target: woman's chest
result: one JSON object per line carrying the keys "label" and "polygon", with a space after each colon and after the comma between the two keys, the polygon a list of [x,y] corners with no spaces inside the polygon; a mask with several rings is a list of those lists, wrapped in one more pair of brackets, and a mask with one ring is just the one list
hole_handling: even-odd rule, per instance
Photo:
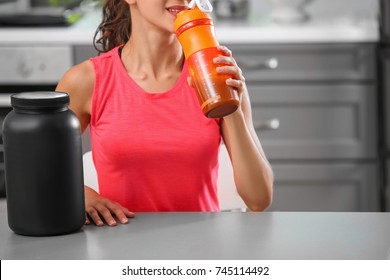
{"label": "woman's chest", "polygon": [[184,98],[182,101],[178,100],[172,101],[160,99],[145,100],[141,99],[124,104],[120,104],[121,108],[117,106],[108,107],[106,111],[102,113],[92,132],[92,141],[97,141],[98,146],[111,156],[128,161],[130,159],[143,160],[161,158],[170,158],[175,159],[185,157],[189,158],[195,161],[201,160],[206,157],[211,153],[214,154],[218,149],[221,137],[219,123],[217,120],[206,118],[202,113],[197,103],[193,104],[193,100]]}

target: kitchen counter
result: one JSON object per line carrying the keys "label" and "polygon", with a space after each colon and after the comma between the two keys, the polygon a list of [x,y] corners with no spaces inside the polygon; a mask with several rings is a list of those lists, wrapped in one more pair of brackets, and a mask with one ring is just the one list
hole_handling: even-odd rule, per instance
{"label": "kitchen counter", "polygon": [[0,256],[1,260],[14,259],[181,259],[274,259],[306,259],[369,260],[390,259],[390,213],[284,212],[245,213],[241,212],[199,213],[139,213],[129,224],[110,227],[85,226],[78,232],[66,235],[46,237],[28,237],[15,234],[7,227],[6,204],[3,198],[0,202]]}
{"label": "kitchen counter", "polygon": [[72,25],[64,27],[28,27],[24,28],[10,27],[0,27],[0,45],[14,45],[14,44],[26,46],[41,45],[43,44],[48,45],[52,44],[59,45],[57,44],[78,45],[76,44],[85,45],[92,45],[94,35],[101,18],[100,16],[100,12],[96,11],[94,12],[90,12],[86,14],[78,21]]}
{"label": "kitchen counter", "polygon": [[[241,43],[327,43],[337,42],[340,43],[363,42],[375,42],[379,40],[379,35],[377,19],[371,15],[362,15],[358,13],[353,14],[353,6],[348,9],[348,14],[342,15],[335,13],[335,16],[319,16],[313,12],[313,17],[308,22],[300,24],[277,24],[272,21],[265,11],[252,11],[247,20],[243,21],[228,22],[224,21],[216,22],[216,34],[218,39],[222,44]],[[95,10],[87,14],[80,20],[73,25],[68,27],[54,28],[0,28],[0,45],[28,44],[33,45],[49,44],[91,45],[96,28],[100,20],[100,10]]]}

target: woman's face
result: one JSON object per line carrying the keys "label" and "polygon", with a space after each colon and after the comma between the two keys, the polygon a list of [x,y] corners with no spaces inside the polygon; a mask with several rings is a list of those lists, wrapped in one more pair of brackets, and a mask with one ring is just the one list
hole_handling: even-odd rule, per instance
{"label": "woman's face", "polygon": [[156,27],[168,32],[172,33],[175,31],[173,26],[177,13],[183,10],[188,9],[188,1],[184,0],[126,0],[131,6],[132,11],[131,11],[134,22],[143,20]]}

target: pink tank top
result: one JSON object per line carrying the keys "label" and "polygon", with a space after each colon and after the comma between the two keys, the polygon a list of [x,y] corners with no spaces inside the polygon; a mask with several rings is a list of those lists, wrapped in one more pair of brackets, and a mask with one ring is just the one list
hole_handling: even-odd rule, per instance
{"label": "pink tank top", "polygon": [[122,63],[118,47],[106,53],[91,59],[95,70],[96,80],[93,93],[90,126],[93,159],[98,175],[99,191],[104,196],[118,202],[132,211],[219,211],[217,191],[218,156],[221,139],[219,120],[206,118],[202,112],[194,90],[187,84],[188,70],[185,64],[180,77],[174,86],[166,92],[155,94],[145,92],[128,74]]}

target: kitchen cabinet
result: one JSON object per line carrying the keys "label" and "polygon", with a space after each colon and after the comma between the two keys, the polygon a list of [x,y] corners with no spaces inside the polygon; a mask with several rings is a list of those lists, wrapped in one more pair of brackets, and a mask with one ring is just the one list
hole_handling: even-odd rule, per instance
{"label": "kitchen cabinet", "polygon": [[250,45],[229,45],[246,79],[252,105],[254,126],[275,173],[274,203],[269,210],[286,211],[378,211],[380,206],[379,201],[379,176],[377,124],[377,87],[375,66],[376,52],[375,44],[360,43],[356,44],[317,44],[303,43],[276,45],[268,44]]}
{"label": "kitchen cabinet", "polygon": [[374,163],[343,163],[335,162],[329,163],[325,161],[322,163],[283,163],[273,164],[273,168],[275,175],[274,199],[269,211],[314,211],[361,212],[378,211],[378,202],[379,184],[377,172],[377,165]]}
{"label": "kitchen cabinet", "polygon": [[73,45],[74,59],[74,64],[78,64],[92,57],[94,57],[98,55],[98,53],[93,46],[94,45],[75,45],[74,47]]}
{"label": "kitchen cabinet", "polygon": [[[351,43],[347,44],[327,43],[303,43],[297,44],[288,43],[284,44],[240,44],[228,45],[233,52],[235,58],[244,72],[246,80],[253,82],[310,82],[361,81],[366,81],[373,80],[376,74],[375,51],[374,44],[355,44]],[[276,71],[263,71],[270,68],[267,63],[273,60],[277,61]]]}
{"label": "kitchen cabinet", "polygon": [[[304,84],[268,84],[264,85],[248,82],[248,89],[250,93],[254,123],[268,156],[273,159],[293,159],[297,160],[314,159],[318,160],[345,159],[375,159],[377,152],[377,134],[375,109],[376,103],[376,89],[374,85],[342,84]],[[267,129],[267,123],[278,121],[279,128],[275,129]]]}
{"label": "kitchen cabinet", "polygon": [[56,84],[63,74],[73,65],[72,50],[70,46],[53,45],[51,46],[39,45],[29,46],[28,47],[16,45],[12,45],[0,46],[0,60],[2,64],[0,68],[0,85],[41,85]]}
{"label": "kitchen cabinet", "polygon": [[[381,108],[382,110],[384,132],[383,137],[383,150],[382,152],[383,162],[385,169],[385,186],[383,192],[384,197],[385,211],[390,211],[390,110],[389,112],[390,104],[390,50],[389,43],[386,45],[382,46],[381,52],[379,58],[379,63],[382,71],[381,76],[381,87],[382,99],[383,103]],[[386,1],[385,3],[388,10],[390,10],[390,6]],[[390,23],[388,23],[386,28],[390,30]],[[388,32],[386,38],[390,36],[390,31],[386,31]],[[390,19],[387,15],[385,18],[389,21]]]}

